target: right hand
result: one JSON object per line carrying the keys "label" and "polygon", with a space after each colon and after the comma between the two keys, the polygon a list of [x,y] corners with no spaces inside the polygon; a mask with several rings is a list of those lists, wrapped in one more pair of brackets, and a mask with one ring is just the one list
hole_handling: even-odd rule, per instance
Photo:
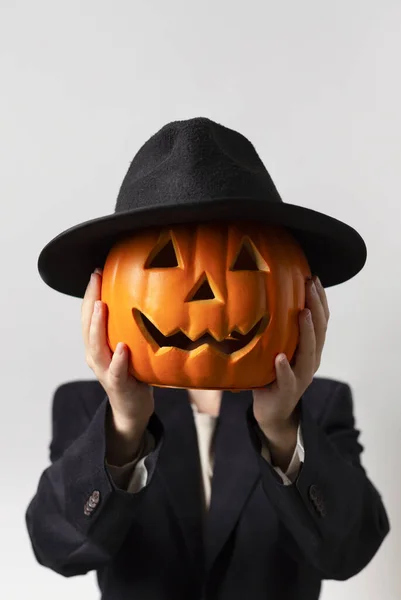
{"label": "right hand", "polygon": [[[83,299],[81,311],[82,328],[86,354],[86,362],[92,370],[107,394],[112,410],[114,437],[111,454],[115,455],[114,447],[119,447],[119,455],[120,461],[131,460],[130,455],[138,449],[149,420],[154,410],[153,387],[136,380],[128,371],[129,348],[124,344],[120,343],[113,354],[107,342],[106,327],[106,317],[107,305],[101,301],[102,270],[98,269],[92,274]],[[94,308],[99,305],[99,312]],[[122,353],[117,351],[122,347]]]}

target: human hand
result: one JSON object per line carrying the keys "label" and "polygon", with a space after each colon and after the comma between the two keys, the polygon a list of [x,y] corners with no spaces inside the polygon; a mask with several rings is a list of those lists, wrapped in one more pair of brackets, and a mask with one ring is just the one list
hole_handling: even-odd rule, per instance
{"label": "human hand", "polygon": [[118,344],[116,351],[112,352],[107,342],[106,325],[107,306],[100,300],[101,296],[102,272],[98,269],[92,274],[83,299],[81,311],[82,329],[86,354],[86,361],[103,387],[108,397],[112,411],[112,420],[109,424],[108,451],[108,461],[113,464],[128,462],[139,448],[143,435],[154,409],[153,389],[148,385],[137,381],[129,372],[128,364],[129,348],[123,343]]}
{"label": "human hand", "polygon": [[[321,358],[326,336],[328,322],[330,315],[326,295],[318,277],[314,277],[306,283],[306,308],[299,314],[300,336],[298,347],[293,362],[292,367],[284,354],[280,354],[275,358],[276,380],[265,388],[253,390],[253,410],[256,421],[269,442],[269,447],[275,458],[275,462],[279,466],[288,464],[295,447],[299,420],[297,406],[300,399],[313,380],[314,375],[320,366]],[[280,361],[284,356],[284,362]]]}

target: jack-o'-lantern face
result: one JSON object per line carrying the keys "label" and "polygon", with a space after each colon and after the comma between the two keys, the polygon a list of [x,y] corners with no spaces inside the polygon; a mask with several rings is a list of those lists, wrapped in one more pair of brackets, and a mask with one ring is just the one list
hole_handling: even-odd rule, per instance
{"label": "jack-o'-lantern face", "polygon": [[113,351],[120,340],[130,347],[132,374],[140,380],[156,386],[213,389],[247,389],[264,386],[275,378],[274,359],[278,352],[285,352],[291,360],[298,341],[298,313],[305,305],[305,278],[311,275],[306,259],[298,244],[286,230],[252,224],[208,224],[204,225],[182,225],[144,231],[116,244],[109,253],[103,272],[102,299],[108,306],[108,341]]}

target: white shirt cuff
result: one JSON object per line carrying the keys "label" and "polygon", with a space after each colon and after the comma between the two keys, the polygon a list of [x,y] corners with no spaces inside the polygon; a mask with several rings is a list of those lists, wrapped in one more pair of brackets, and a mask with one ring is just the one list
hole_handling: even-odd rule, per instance
{"label": "white shirt cuff", "polygon": [[[144,464],[147,457],[154,449],[156,444],[154,437],[147,429],[145,433],[143,446],[137,458],[121,466],[111,465],[106,461],[105,462],[109,472],[115,484],[130,493],[138,493],[147,483],[148,473],[145,464]],[[127,478],[131,474],[127,484]]]}
{"label": "white shirt cuff", "polygon": [[[290,464],[284,473],[279,467],[272,465],[276,472],[279,474],[283,481],[284,485],[291,485],[296,479],[299,473],[301,463],[303,463],[305,458],[305,453],[301,425],[299,425],[297,432],[297,442]],[[261,456],[270,464],[272,464],[270,452],[265,439],[262,438],[262,443]]]}

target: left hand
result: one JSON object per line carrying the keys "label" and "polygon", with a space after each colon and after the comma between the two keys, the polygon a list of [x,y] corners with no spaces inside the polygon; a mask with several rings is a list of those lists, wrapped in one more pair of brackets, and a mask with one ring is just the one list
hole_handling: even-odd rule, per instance
{"label": "left hand", "polygon": [[[253,410],[255,418],[266,437],[275,445],[280,446],[280,442],[286,446],[295,446],[299,418],[296,409],[300,399],[313,380],[314,375],[320,366],[321,357],[325,341],[328,322],[330,315],[326,295],[318,277],[314,277],[306,282],[306,308],[300,312],[299,318],[300,328],[300,337],[292,368],[284,354],[278,354],[275,360],[276,380],[264,388],[253,391]],[[310,313],[311,321],[307,318]],[[284,356],[284,362],[280,361]]]}

